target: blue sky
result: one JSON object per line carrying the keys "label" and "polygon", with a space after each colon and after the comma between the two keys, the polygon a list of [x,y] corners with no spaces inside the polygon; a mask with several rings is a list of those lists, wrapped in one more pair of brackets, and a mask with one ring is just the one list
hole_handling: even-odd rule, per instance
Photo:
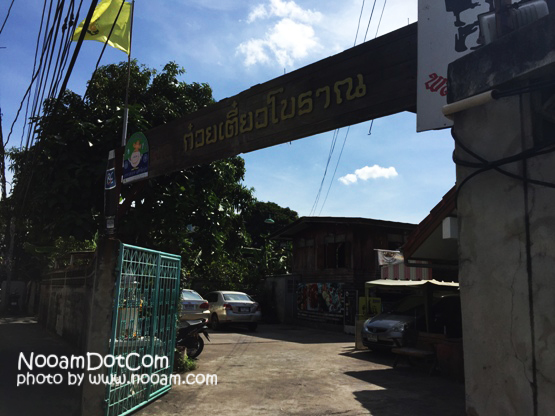
{"label": "blue sky", "polygon": [[[254,86],[354,46],[363,0],[295,0],[160,0],[154,1],[136,0],[132,57],[149,67],[160,69],[169,61],[175,61],[187,71],[183,79],[187,82],[204,82],[211,85],[216,101],[231,96]],[[359,217],[419,223],[455,183],[455,167],[451,159],[454,146],[449,130],[416,133],[416,116],[408,112],[375,120],[369,136],[370,121],[350,127],[339,164],[338,159],[348,128],[340,129],[318,205],[313,208],[326,166],[334,131],[242,155],[246,161],[245,185],[255,189],[255,196],[261,201],[272,201],[296,211],[302,216],[310,215]],[[0,37],[0,64],[0,103],[3,114],[3,131],[6,138],[22,97],[30,82],[37,34],[44,2],[37,0],[15,1],[5,28]],[[376,0],[372,21],[366,33],[374,0],[366,0],[356,44],[372,38],[417,21],[417,0],[387,0],[379,30],[377,26],[385,0]],[[68,87],[82,95],[103,45],[90,41],[84,44]],[[123,52],[108,47],[101,64],[120,62],[127,58]],[[2,1],[0,5],[0,22],[4,21],[10,1]],[[7,146],[19,146],[20,136],[15,134]],[[22,118],[16,126],[16,132],[21,130]],[[80,17],[85,16],[86,3]]]}

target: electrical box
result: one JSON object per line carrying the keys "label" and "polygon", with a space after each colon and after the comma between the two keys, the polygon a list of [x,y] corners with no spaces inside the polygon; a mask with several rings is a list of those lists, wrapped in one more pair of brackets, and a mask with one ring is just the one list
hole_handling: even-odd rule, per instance
{"label": "electrical box", "polygon": [[443,239],[458,239],[458,229],[457,218],[453,217],[448,217],[443,220],[442,227],[442,235]]}
{"label": "electrical box", "polygon": [[[515,3],[509,10],[509,16],[508,23],[513,30],[523,26],[541,18],[549,14],[547,3],[543,0],[532,0],[527,2]],[[489,12],[478,15],[478,18],[480,30],[480,40],[483,45],[489,44],[497,39],[496,21],[495,12]]]}

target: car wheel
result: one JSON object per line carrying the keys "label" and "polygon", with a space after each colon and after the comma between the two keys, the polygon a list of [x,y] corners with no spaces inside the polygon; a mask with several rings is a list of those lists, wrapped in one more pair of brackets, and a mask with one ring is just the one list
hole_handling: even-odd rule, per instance
{"label": "car wheel", "polygon": [[202,351],[204,347],[204,343],[203,339],[199,336],[196,338],[196,342],[197,341],[195,346],[187,347],[187,356],[190,358],[195,358],[199,356]]}
{"label": "car wheel", "polygon": [[216,330],[220,329],[220,325],[219,321],[218,316],[214,313],[211,318],[211,328],[215,330]]}
{"label": "car wheel", "polygon": [[248,329],[253,332],[256,331],[257,327],[257,323],[249,323],[248,325]]}

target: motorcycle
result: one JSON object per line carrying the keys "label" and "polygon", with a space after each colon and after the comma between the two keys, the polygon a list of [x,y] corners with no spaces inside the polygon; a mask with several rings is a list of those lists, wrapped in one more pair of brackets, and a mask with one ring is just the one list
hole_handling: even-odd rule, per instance
{"label": "motorcycle", "polygon": [[180,347],[185,347],[188,358],[195,358],[199,356],[204,347],[204,341],[200,335],[202,333],[206,339],[210,342],[209,336],[207,332],[208,327],[206,324],[207,320],[203,319],[202,320],[184,321],[184,326],[178,329],[177,336],[176,345]]}

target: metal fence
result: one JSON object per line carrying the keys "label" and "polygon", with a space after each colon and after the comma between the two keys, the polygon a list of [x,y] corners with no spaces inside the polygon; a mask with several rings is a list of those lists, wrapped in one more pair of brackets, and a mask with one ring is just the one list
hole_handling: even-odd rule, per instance
{"label": "metal fence", "polygon": [[178,256],[123,244],[122,243],[118,263],[118,274],[114,304],[110,353],[111,357],[121,357],[116,365],[111,367],[108,375],[106,397],[106,415],[113,416],[126,415],[171,389],[171,379],[175,346],[177,313],[181,260]]}

